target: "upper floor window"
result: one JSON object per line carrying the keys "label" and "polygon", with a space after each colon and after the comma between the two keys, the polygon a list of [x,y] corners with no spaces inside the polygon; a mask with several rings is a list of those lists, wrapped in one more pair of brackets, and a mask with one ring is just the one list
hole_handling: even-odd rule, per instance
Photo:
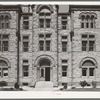
{"label": "upper floor window", "polygon": [[0,33],[0,51],[4,52],[2,51],[8,51],[8,45],[9,39],[9,35],[1,35]]}
{"label": "upper floor window", "polygon": [[43,35],[45,34],[40,34],[39,37],[39,50],[42,51],[50,51],[50,46],[51,42],[50,38],[51,40],[51,34],[47,34]]}
{"label": "upper floor window", "polygon": [[29,73],[29,69],[28,60],[23,60],[23,77],[28,77]]}
{"label": "upper floor window", "polygon": [[67,72],[68,62],[67,60],[62,60],[62,77],[66,77],[67,76]]}
{"label": "upper floor window", "polygon": [[62,36],[62,51],[65,52],[67,51],[67,36]]}
{"label": "upper floor window", "polygon": [[23,16],[23,29],[29,29],[29,16]]}
{"label": "upper floor window", "polygon": [[49,11],[50,10],[45,8],[43,9],[39,12],[39,27],[42,28],[50,28],[51,22],[51,12]]}
{"label": "upper floor window", "polygon": [[63,18],[61,20],[62,24],[61,22],[62,26],[62,29],[66,29],[67,27],[67,17],[68,16],[64,15],[60,18]]}
{"label": "upper floor window", "polygon": [[29,46],[29,36],[23,36],[23,52],[28,52]]}
{"label": "upper floor window", "polygon": [[95,35],[93,35],[87,34],[89,35],[85,34],[83,35],[82,36],[82,51],[94,51],[95,49]]}
{"label": "upper floor window", "polygon": [[81,28],[95,28],[95,19],[97,18],[96,14],[92,13],[82,13],[80,14],[81,22]]}
{"label": "upper floor window", "polygon": [[6,29],[10,27],[10,18],[11,18],[10,14],[0,14],[0,29]]}

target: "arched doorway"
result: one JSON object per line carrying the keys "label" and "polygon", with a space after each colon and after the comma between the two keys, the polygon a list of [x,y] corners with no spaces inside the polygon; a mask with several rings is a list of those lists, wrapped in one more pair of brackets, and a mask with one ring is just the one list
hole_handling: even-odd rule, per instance
{"label": "arched doorway", "polygon": [[40,59],[39,66],[39,80],[44,81],[50,81],[51,80],[50,75],[51,77],[51,70],[50,65],[51,65],[49,60],[47,59],[42,59],[41,61]]}

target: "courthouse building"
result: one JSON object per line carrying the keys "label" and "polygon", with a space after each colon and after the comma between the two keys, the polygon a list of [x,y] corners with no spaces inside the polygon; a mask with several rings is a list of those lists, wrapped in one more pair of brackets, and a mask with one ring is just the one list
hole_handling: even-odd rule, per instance
{"label": "courthouse building", "polygon": [[40,82],[49,82],[53,83],[53,86],[57,86],[62,85],[66,83],[69,85],[76,84],[78,85],[80,81],[84,81],[85,79],[90,85],[92,81],[100,82],[100,26],[100,6],[94,5],[95,6],[87,5],[88,6],[80,5],[68,5],[70,6],[64,5],[1,5],[0,8],[0,81],[6,81],[9,85],[13,85],[17,82],[18,82],[22,85],[33,86]]}

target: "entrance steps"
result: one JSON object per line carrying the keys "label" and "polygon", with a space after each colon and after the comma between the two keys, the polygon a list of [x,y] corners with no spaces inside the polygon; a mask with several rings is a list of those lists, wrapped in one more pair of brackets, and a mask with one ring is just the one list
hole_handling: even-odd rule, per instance
{"label": "entrance steps", "polygon": [[38,90],[48,90],[46,91],[51,90],[53,89],[53,82],[41,81],[40,81],[36,83],[35,89]]}

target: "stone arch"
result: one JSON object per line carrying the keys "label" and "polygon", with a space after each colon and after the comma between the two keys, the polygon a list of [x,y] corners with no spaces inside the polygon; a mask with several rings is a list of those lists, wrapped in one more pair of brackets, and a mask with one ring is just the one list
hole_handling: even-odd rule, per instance
{"label": "stone arch", "polygon": [[90,57],[85,57],[87,58],[83,58],[80,63],[79,66],[81,69],[82,67],[82,66],[85,61],[89,61],[93,62],[95,67],[97,68],[98,66],[97,62],[94,58]]}
{"label": "stone arch", "polygon": [[47,55],[42,55],[36,58],[38,59],[35,60],[35,64],[34,62],[35,67],[39,67],[39,64],[41,61],[46,59],[46,60],[50,61],[50,63],[51,67],[55,66],[55,61],[54,60],[51,56]]}
{"label": "stone arch", "polygon": [[85,16],[85,19],[88,15],[90,18],[94,16],[95,20],[97,17],[97,15],[93,12],[83,12],[79,14],[79,17],[81,20],[82,16]]}
{"label": "stone arch", "polygon": [[5,58],[1,57],[0,56],[0,60],[6,62],[9,68],[11,67],[9,60]]}
{"label": "stone arch", "polygon": [[42,9],[46,8],[47,9],[52,13],[53,13],[53,9],[51,5],[39,5],[37,8],[36,12],[39,13]]}
{"label": "stone arch", "polygon": [[0,17],[3,17],[5,19],[11,19],[11,15],[8,13],[0,13]]}

